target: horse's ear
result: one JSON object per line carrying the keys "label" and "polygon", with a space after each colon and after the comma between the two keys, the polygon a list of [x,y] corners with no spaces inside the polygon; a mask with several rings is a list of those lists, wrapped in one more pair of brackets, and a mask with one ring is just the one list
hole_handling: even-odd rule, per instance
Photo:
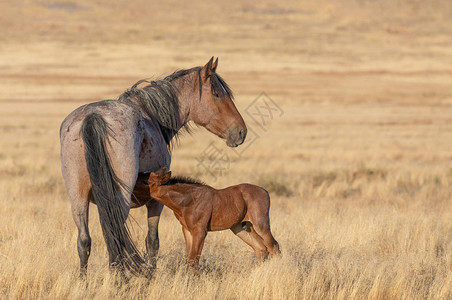
{"label": "horse's ear", "polygon": [[213,55],[210,60],[208,62],[203,68],[201,71],[201,77],[204,83],[207,79],[211,76],[212,70],[213,57],[214,59]]}
{"label": "horse's ear", "polygon": [[215,72],[218,65],[218,56],[214,62],[213,61],[212,67],[212,71]]}
{"label": "horse's ear", "polygon": [[156,170],[156,173],[159,177],[160,176],[161,176],[167,172],[167,168],[165,167],[160,168],[157,172]]}
{"label": "horse's ear", "polygon": [[146,184],[149,185],[155,184],[155,179],[157,176],[158,175],[154,172],[151,172],[149,175],[148,179]]}
{"label": "horse's ear", "polygon": [[171,176],[171,171],[170,171],[166,173],[162,176],[161,177],[161,184],[165,184],[170,180]]}

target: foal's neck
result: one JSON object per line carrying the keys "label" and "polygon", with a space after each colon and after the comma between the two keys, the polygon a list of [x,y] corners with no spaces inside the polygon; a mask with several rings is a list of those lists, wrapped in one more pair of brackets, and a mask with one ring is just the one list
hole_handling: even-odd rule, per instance
{"label": "foal's neck", "polygon": [[182,208],[188,206],[190,202],[194,199],[193,193],[193,189],[198,185],[192,184],[176,183],[176,184],[157,186],[159,187],[151,187],[150,190],[151,197],[163,204],[171,209],[176,212],[180,211]]}
{"label": "foal's neck", "polygon": [[179,211],[180,209],[180,202],[175,196],[174,198],[172,194],[171,198],[168,193],[169,189],[165,186],[159,186],[155,187],[151,187],[150,189],[150,193],[151,197],[168,207],[172,210],[175,211]]}

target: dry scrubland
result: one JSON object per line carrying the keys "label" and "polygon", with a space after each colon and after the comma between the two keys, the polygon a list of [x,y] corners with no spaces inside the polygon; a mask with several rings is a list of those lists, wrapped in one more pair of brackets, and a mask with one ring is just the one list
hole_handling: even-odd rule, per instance
{"label": "dry scrubland", "polygon": [[[1,15],[0,54],[0,298],[42,298],[267,299],[452,299],[452,42],[451,1],[378,1],[322,1],[313,3],[263,2],[253,5],[234,1],[222,6],[196,0],[184,5],[174,3],[90,1],[75,2],[43,1],[20,1],[0,4]],[[59,168],[58,126],[67,113],[84,103],[117,96],[138,79],[167,74],[174,70],[203,64],[212,54],[220,57],[219,71],[235,91],[237,105],[248,124],[260,136],[239,156],[215,137],[201,129],[183,137],[173,152],[173,173],[199,176],[216,187],[247,181],[263,185],[270,190],[272,198],[271,218],[273,231],[282,248],[282,258],[256,265],[251,250],[229,232],[208,234],[198,276],[190,276],[184,269],[184,246],[180,227],[168,210],[164,210],[160,225],[161,251],[157,269],[151,282],[139,278],[118,286],[108,271],[106,253],[95,206],[91,209],[90,226],[93,243],[86,286],[77,280],[76,230]],[[261,91],[265,91],[285,112],[261,130],[244,111]],[[209,178],[197,164],[197,158],[212,141],[232,159],[230,166],[218,179]],[[144,209],[132,210],[134,238],[143,250],[146,230]]]}

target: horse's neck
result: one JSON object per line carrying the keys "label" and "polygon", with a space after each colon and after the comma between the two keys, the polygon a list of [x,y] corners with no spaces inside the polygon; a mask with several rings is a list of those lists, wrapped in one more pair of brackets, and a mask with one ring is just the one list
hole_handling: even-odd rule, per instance
{"label": "horse's neck", "polygon": [[[190,121],[190,111],[192,104],[195,100],[199,100],[200,94],[199,96],[198,82],[195,77],[195,72],[188,74],[172,80],[171,83],[174,87],[176,91],[178,107],[177,112],[180,115],[176,116],[178,121],[177,128],[171,128],[176,133]],[[139,103],[141,101],[136,98],[132,96],[121,100],[133,105],[140,111],[144,118],[151,120],[155,120],[154,116],[149,114],[145,109],[143,109]]]}
{"label": "horse's neck", "polygon": [[[174,211],[179,211],[183,208],[189,205],[189,202],[192,202],[194,199],[193,193],[195,189],[193,184],[174,184],[172,185],[165,185],[157,187],[151,194],[153,198],[160,202]],[[169,195],[171,192],[171,198]]]}
{"label": "horse's neck", "polygon": [[178,96],[179,118],[181,122],[181,128],[190,121],[190,111],[194,100],[199,100],[200,94],[199,96],[199,91],[197,82],[193,73],[190,73],[186,75],[174,80],[172,82],[178,92],[177,91]]}
{"label": "horse's neck", "polygon": [[168,192],[171,190],[166,187],[168,186],[159,186],[159,187],[152,190],[151,191],[151,195],[154,199],[168,207],[172,210],[177,212],[180,211],[180,201],[174,197],[169,197]]}

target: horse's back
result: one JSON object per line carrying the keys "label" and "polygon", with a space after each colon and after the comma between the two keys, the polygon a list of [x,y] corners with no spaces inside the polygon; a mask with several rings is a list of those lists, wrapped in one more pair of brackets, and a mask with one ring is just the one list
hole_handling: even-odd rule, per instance
{"label": "horse's back", "polygon": [[[61,164],[63,177],[65,181],[68,192],[71,199],[81,197],[86,198],[91,187],[85,160],[85,148],[81,132],[82,125],[86,117],[91,114],[96,114],[100,115],[107,125],[109,133],[107,145],[113,168],[117,170],[119,178],[135,177],[137,172],[138,158],[141,147],[141,143],[143,138],[142,117],[139,111],[131,106],[118,101],[108,100],[98,102],[84,105],[76,109],[67,116],[63,121],[60,128],[61,158]],[[133,167],[133,170],[124,173],[121,169]]]}
{"label": "horse's back", "polygon": [[105,100],[97,102],[84,105],[79,107],[70,113],[63,121],[60,128],[60,137],[62,145],[66,136],[79,136],[81,125],[84,119],[88,114],[97,113],[106,119],[107,123],[114,122],[118,122],[129,120],[137,122],[141,117],[141,115],[138,110],[127,104],[114,100]]}
{"label": "horse's back", "polygon": [[[60,128],[61,158],[63,167],[68,163],[74,162],[74,159],[84,158],[84,149],[83,140],[81,134],[81,127],[87,115],[94,114],[98,114],[105,122],[109,131],[108,144],[113,153],[111,153],[113,160],[115,155],[124,156],[120,153],[122,148],[132,148],[140,150],[143,137],[143,119],[139,111],[130,105],[118,101],[110,100],[104,100],[79,107],[69,114],[63,121]],[[76,164],[86,164],[79,161],[75,161]]]}
{"label": "horse's back", "polygon": [[268,216],[270,205],[270,198],[268,192],[263,188],[256,185],[250,184],[244,183],[246,184],[239,184],[240,191],[244,201],[247,207],[247,216],[251,216],[251,219],[255,219],[259,218],[263,216]]}
{"label": "horse's back", "polygon": [[228,197],[239,200],[244,201],[248,207],[248,203],[255,202],[259,202],[267,204],[269,203],[269,195],[267,191],[263,188],[259,186],[251,184],[245,183],[241,183],[243,184],[234,185],[223,189],[217,190],[216,194],[223,198]]}
{"label": "horse's back", "polygon": [[240,187],[240,190],[243,196],[247,198],[252,198],[257,200],[255,201],[257,201],[265,203],[269,202],[269,195],[267,191],[263,188],[259,186],[251,184],[245,183],[243,184],[239,184],[238,187]]}

